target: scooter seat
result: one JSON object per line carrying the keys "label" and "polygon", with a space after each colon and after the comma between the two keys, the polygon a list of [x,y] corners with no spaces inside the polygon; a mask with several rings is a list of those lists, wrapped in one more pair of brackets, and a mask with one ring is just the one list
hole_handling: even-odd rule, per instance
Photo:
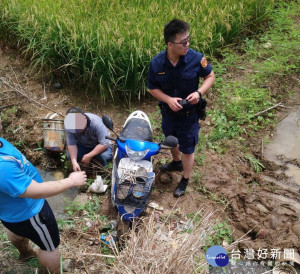
{"label": "scooter seat", "polygon": [[137,118],[133,118],[131,119],[130,119],[122,130],[121,135],[122,137],[137,140],[147,141],[152,142],[152,134],[151,129],[147,121],[142,119]]}

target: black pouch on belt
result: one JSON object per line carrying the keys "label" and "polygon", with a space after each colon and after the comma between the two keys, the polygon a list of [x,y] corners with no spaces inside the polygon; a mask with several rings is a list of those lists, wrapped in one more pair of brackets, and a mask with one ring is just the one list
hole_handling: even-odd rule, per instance
{"label": "black pouch on belt", "polygon": [[206,109],[207,101],[205,99],[201,98],[200,99],[197,106],[197,110],[199,117],[199,119],[204,121],[206,117]]}

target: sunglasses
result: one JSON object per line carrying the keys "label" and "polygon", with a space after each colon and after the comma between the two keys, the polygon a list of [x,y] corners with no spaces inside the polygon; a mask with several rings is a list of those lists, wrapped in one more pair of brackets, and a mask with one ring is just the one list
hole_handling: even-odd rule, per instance
{"label": "sunglasses", "polygon": [[184,46],[188,46],[186,45],[190,42],[191,38],[189,35],[185,40],[186,41],[180,42],[172,42],[170,43],[177,44],[182,44]]}

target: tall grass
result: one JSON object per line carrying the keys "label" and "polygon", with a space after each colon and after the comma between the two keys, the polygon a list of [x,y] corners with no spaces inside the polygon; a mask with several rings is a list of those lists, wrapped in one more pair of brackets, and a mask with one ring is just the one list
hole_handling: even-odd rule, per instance
{"label": "tall grass", "polygon": [[188,21],[191,25],[192,47],[207,54],[213,54],[217,48],[232,41],[235,36],[246,28],[264,19],[274,0],[242,0],[220,1],[213,0],[203,1],[182,1],[110,0],[54,0],[50,1],[42,0],[1,0],[0,5],[0,30],[7,35],[12,35],[17,45],[21,46],[26,54],[31,58],[32,67],[60,72],[83,85],[88,85],[98,90],[101,100],[124,98],[128,101],[146,96],[146,77],[149,63],[152,57],[165,48],[162,32],[164,24],[175,17]]}

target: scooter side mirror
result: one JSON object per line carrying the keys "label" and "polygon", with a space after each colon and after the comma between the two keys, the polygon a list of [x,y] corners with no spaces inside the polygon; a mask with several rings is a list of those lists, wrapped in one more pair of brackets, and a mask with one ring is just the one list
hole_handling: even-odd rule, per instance
{"label": "scooter side mirror", "polygon": [[164,148],[173,148],[177,146],[178,144],[178,140],[175,136],[169,135],[169,137],[168,135],[162,143],[161,142],[161,147]]}
{"label": "scooter side mirror", "polygon": [[105,115],[103,115],[102,118],[102,120],[105,126],[112,131],[113,131],[113,122],[110,117],[109,117]]}

